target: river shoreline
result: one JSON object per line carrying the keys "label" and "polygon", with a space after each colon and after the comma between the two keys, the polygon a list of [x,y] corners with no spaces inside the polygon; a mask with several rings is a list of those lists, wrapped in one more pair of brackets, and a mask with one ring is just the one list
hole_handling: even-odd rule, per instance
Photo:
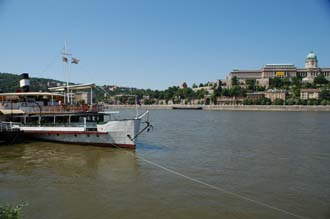
{"label": "river shoreline", "polygon": [[[266,111],[289,112],[330,112],[330,105],[325,106],[321,105],[310,106],[302,105],[245,105],[183,105],[177,104],[175,105],[142,105],[138,107],[139,109],[152,110],[172,110],[172,107],[187,108],[191,107],[192,108],[202,107],[204,110],[223,111]],[[105,105],[105,110],[120,109],[136,109],[136,105]]]}

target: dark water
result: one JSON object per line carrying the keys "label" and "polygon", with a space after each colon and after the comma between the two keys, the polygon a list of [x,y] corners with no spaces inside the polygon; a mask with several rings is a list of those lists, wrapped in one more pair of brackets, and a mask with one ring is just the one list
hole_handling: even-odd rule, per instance
{"label": "dark water", "polygon": [[[40,142],[0,147],[0,203],[17,203],[26,202],[30,205],[24,208],[25,218],[186,218],[297,218],[297,217],[251,202],[195,182],[152,165],[138,158],[144,158],[175,171],[219,188],[281,209],[306,218],[330,218],[330,113],[242,112],[172,111],[160,110],[150,112],[154,127],[154,132],[141,136],[139,145],[134,154],[126,150],[96,147],[67,145]],[[129,115],[135,112],[126,111]]]}

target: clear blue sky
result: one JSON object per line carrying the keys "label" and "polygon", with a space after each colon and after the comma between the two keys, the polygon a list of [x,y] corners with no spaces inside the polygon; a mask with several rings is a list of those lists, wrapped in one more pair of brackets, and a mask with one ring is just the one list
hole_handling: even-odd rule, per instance
{"label": "clear blue sky", "polygon": [[32,76],[65,80],[60,53],[66,39],[70,50],[82,62],[72,66],[71,82],[94,82],[99,85],[112,84],[142,88],[163,89],[173,85],[178,85],[185,81],[190,85],[194,82],[205,82],[225,78],[233,68],[246,69],[257,69],[268,63],[291,63],[301,67],[308,52],[312,50],[317,54],[320,66],[330,67],[330,0],[130,0],[75,0],[0,0],[0,23],[1,33],[0,72],[22,73],[27,71]]}

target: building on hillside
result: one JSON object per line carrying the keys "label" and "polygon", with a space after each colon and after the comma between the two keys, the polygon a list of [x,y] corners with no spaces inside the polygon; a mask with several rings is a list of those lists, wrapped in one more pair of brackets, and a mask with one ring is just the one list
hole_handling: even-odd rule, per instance
{"label": "building on hillside", "polygon": [[[314,52],[310,52],[307,56],[305,60],[305,68],[298,68],[292,64],[268,64],[264,65],[261,69],[255,70],[243,70],[235,69],[231,72],[227,78],[226,83],[227,85],[231,85],[231,79],[235,76],[240,80],[238,81],[243,82],[249,79],[256,79],[254,80],[267,79],[277,77],[289,77],[287,78],[296,77],[310,78],[312,79],[317,76],[321,74],[330,79],[330,67],[324,68],[320,68],[318,65],[318,61],[317,57]],[[267,84],[267,80],[261,82]]]}
{"label": "building on hillside", "polygon": [[263,87],[267,87],[265,88],[269,87],[269,79],[267,78],[259,78],[261,79],[256,79],[256,84]]}
{"label": "building on hillside", "polygon": [[226,97],[222,96],[217,98],[217,105],[242,105],[242,104],[244,100],[244,98],[240,97]]}
{"label": "building on hillside", "polygon": [[319,99],[320,94],[321,90],[319,89],[301,89],[300,92],[300,98],[303,99],[307,100],[308,99]]}
{"label": "building on hillside", "polygon": [[247,99],[256,100],[257,100],[261,99],[265,97],[265,93],[263,92],[254,92],[252,93],[246,93]]}
{"label": "building on hillside", "polygon": [[277,99],[281,99],[285,101],[286,100],[287,92],[286,90],[270,89],[264,92],[266,98],[270,99],[272,102],[276,100]]}
{"label": "building on hillside", "polygon": [[192,88],[193,91],[196,92],[200,90],[204,90],[208,92],[208,94],[213,94],[214,90],[213,91],[213,86],[204,86],[202,87]]}
{"label": "building on hillside", "polygon": [[47,83],[47,87],[54,87],[65,86],[66,84],[67,83],[62,83],[54,81],[48,81]]}
{"label": "building on hillside", "polygon": [[131,87],[123,87],[115,85],[104,85],[103,88],[104,90],[109,91],[128,91],[137,90],[137,88]]}
{"label": "building on hillside", "polygon": [[118,89],[119,87],[115,85],[111,85],[107,87],[109,91],[114,91]]}

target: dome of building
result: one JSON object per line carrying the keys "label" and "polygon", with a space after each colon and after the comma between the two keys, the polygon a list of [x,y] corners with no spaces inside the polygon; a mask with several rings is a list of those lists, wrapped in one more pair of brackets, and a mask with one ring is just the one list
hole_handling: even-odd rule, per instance
{"label": "dome of building", "polygon": [[311,51],[307,56],[306,60],[307,59],[317,59],[317,57],[313,51]]}

